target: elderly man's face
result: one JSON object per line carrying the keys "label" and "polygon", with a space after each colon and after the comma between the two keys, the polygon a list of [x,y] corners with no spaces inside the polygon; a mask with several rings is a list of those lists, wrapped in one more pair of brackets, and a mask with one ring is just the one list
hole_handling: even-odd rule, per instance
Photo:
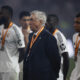
{"label": "elderly man's face", "polygon": [[74,27],[77,32],[80,32],[80,17],[76,17],[78,18],[75,18],[74,23]]}
{"label": "elderly man's face", "polygon": [[39,20],[38,21],[35,15],[36,14],[32,14],[31,16],[30,27],[33,32],[37,32],[39,27],[41,26],[41,24]]}

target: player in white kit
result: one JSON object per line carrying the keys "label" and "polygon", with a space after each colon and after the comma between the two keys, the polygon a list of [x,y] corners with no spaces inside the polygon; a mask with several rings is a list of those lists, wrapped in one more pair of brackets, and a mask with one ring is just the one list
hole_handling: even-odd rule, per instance
{"label": "player in white kit", "polygon": [[72,72],[70,79],[71,80],[80,80],[80,13],[78,13],[75,18],[74,21],[74,27],[76,31],[76,32],[73,36],[73,45],[75,53],[74,57],[75,63],[75,67]]}
{"label": "player in white kit", "polygon": [[47,29],[52,33],[50,34],[54,34],[52,35],[56,38],[59,51],[59,52],[61,56],[61,68],[59,73],[59,77],[58,80],[66,80],[67,72],[68,74],[69,63],[68,52],[66,44],[66,39],[62,32],[58,29],[55,27],[58,26],[59,19],[58,18],[55,14],[50,14],[52,15],[48,15],[47,19],[46,28]]}
{"label": "player in white kit", "polygon": [[[25,50],[24,50],[25,52],[27,47],[28,41],[29,34],[31,33],[31,32],[29,24],[30,22],[30,13],[26,11],[22,11],[21,13],[20,11],[19,17],[20,27],[22,32],[23,32],[25,43]],[[20,74],[19,75],[20,79],[18,80],[23,80],[23,64],[24,54],[22,55],[23,54],[19,55],[20,69]]]}
{"label": "player in white kit", "polygon": [[12,9],[10,6],[3,6],[2,5],[1,10],[3,17],[0,21],[1,21],[0,28],[0,80],[19,80],[19,62],[18,64],[19,53],[22,54],[24,53],[22,52],[20,51],[23,51],[24,47],[25,47],[24,38],[24,37],[21,31],[18,27],[18,26],[13,23],[11,19],[12,19],[13,10]]}

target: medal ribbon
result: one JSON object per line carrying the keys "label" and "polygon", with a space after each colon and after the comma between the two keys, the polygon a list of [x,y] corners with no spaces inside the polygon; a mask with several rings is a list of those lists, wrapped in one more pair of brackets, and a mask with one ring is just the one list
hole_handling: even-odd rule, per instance
{"label": "medal ribbon", "polygon": [[[79,36],[78,35],[76,41],[75,45],[77,46],[75,47],[75,56],[77,56],[78,53],[78,48],[79,48],[80,40],[78,41],[78,38]],[[77,43],[78,42],[78,43]]]}
{"label": "medal ribbon", "polygon": [[37,34],[35,38],[33,37],[36,35],[33,34],[30,45],[29,50],[28,57],[30,54],[30,50],[32,47],[34,43],[37,39],[41,32],[42,32],[44,28],[43,26]]}
{"label": "medal ribbon", "polygon": [[56,33],[58,29],[54,29],[56,30],[53,32],[53,35],[55,35],[55,33]]}
{"label": "medal ribbon", "polygon": [[9,29],[13,24],[12,22],[11,22],[8,27],[4,35],[4,28],[2,31],[2,43],[1,41],[2,48],[4,48],[5,40],[7,33]]}

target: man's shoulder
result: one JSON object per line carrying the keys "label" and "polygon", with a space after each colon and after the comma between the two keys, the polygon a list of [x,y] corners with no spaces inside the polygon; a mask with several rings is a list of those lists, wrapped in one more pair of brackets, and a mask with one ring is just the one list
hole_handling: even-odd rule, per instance
{"label": "man's shoulder", "polygon": [[55,35],[60,35],[65,37],[63,33],[63,32],[58,29],[57,29],[55,33]]}
{"label": "man's shoulder", "polygon": [[16,28],[20,30],[22,29],[17,25],[17,24],[13,23],[12,28]]}
{"label": "man's shoulder", "polygon": [[77,32],[73,34],[73,37],[78,35],[80,33]]}
{"label": "man's shoulder", "polygon": [[66,41],[66,38],[64,34],[58,29],[55,33],[55,35],[54,35],[57,40],[60,41]]}
{"label": "man's shoulder", "polygon": [[78,33],[74,33],[73,36],[73,40],[75,40],[79,33],[77,32]]}
{"label": "man's shoulder", "polygon": [[45,28],[42,32],[42,34],[48,36],[52,36],[52,34],[46,29]]}
{"label": "man's shoulder", "polygon": [[22,33],[22,29],[17,25],[14,23],[13,22],[12,29],[16,32]]}
{"label": "man's shoulder", "polygon": [[43,38],[46,38],[46,40],[54,40],[52,41],[57,40],[55,38],[48,30],[44,29],[42,33]]}
{"label": "man's shoulder", "polygon": [[18,25],[13,22],[13,25],[12,26],[20,27]]}

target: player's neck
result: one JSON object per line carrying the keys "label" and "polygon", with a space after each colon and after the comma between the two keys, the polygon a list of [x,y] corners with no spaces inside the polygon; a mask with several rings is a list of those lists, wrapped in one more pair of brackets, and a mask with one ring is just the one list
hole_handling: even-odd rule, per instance
{"label": "player's neck", "polygon": [[7,21],[4,25],[4,29],[7,29],[10,23],[11,23],[11,19],[7,20]]}

